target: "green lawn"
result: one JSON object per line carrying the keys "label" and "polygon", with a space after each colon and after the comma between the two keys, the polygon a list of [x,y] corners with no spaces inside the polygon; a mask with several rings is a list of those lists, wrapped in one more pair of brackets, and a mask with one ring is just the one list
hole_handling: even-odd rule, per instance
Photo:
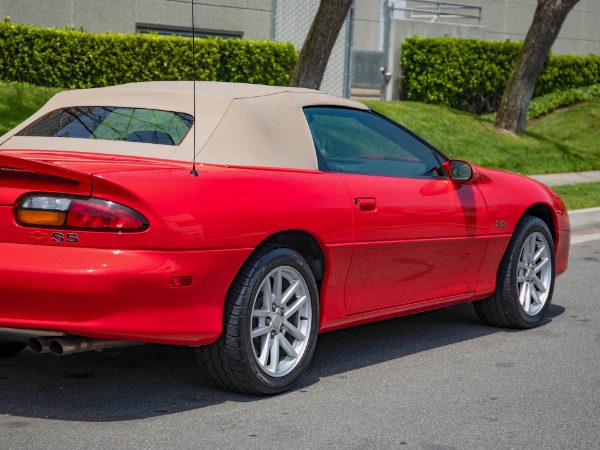
{"label": "green lawn", "polygon": [[18,83],[6,83],[0,82],[0,136],[4,134],[30,116],[35,112],[51,97],[62,89],[36,87]]}
{"label": "green lawn", "polygon": [[364,101],[368,106],[395,119],[420,135],[451,157],[466,160],[483,166],[513,171],[525,174],[538,174],[593,170],[600,169],[600,99],[591,102],[556,111],[529,124],[526,136],[513,136],[495,131],[492,123],[483,118],[467,113],[444,107],[414,102],[398,102]]}
{"label": "green lawn", "polygon": [[556,192],[563,200],[568,210],[596,207],[600,206],[600,182],[595,182],[591,183],[586,183],[553,187],[552,190]]}

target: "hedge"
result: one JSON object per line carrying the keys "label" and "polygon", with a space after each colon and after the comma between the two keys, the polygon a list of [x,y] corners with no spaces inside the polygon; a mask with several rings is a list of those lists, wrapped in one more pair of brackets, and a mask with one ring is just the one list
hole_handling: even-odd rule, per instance
{"label": "hedge", "polygon": [[[106,86],[138,81],[175,80],[193,80],[192,41],[188,38],[172,36],[116,34],[112,33],[94,34],[72,29],[50,29],[14,24],[6,20],[0,24],[0,80],[23,82],[41,86],[71,88],[84,88]],[[297,58],[296,50],[293,45],[266,41],[225,40],[224,39],[196,39],[196,76],[197,80],[243,82],[276,85],[287,85]]]}
{"label": "hedge", "polygon": [[[481,114],[496,111],[505,87],[523,42],[499,41],[491,41],[475,39],[463,39],[450,37],[432,38],[410,37],[404,41],[401,51],[401,63],[403,72],[402,83],[403,97],[410,100],[441,104],[455,108]],[[600,56],[550,55],[538,80],[535,96],[547,94],[551,92],[592,85],[600,83]]]}
{"label": "hedge", "polygon": [[[528,120],[532,120],[550,113],[562,107],[567,107],[578,103],[591,101],[600,99],[600,84],[581,88],[573,88],[562,91],[557,91],[533,98],[530,104],[528,115]],[[493,123],[496,118],[496,112],[482,116]]]}

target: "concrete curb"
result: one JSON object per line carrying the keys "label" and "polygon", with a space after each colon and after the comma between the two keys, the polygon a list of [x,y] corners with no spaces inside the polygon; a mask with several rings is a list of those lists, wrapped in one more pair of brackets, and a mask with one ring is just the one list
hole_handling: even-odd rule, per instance
{"label": "concrete curb", "polygon": [[589,208],[569,211],[570,220],[572,233],[577,233],[592,230],[596,228],[600,228],[600,207],[593,208]]}
{"label": "concrete curb", "polygon": [[584,172],[577,172],[553,174],[531,175],[530,177],[551,187],[555,186],[586,183],[600,181],[600,171],[588,171]]}

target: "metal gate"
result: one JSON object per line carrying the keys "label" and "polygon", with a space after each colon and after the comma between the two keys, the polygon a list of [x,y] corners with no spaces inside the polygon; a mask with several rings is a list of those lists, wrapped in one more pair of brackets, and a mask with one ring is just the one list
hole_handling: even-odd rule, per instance
{"label": "metal gate", "polygon": [[[378,50],[363,50],[351,49],[351,55],[349,89],[351,95],[359,97],[367,97],[384,98],[385,89],[389,80],[388,68],[389,30],[391,8],[389,0],[372,0],[373,7],[378,7],[380,11],[380,19],[379,23],[380,31],[380,41]],[[352,24],[354,27],[354,20]]]}

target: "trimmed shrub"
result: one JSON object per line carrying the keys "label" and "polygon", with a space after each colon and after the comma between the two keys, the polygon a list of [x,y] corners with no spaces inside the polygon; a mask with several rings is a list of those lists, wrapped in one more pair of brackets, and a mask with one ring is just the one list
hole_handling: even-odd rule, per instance
{"label": "trimmed shrub", "polygon": [[[48,29],[16,24],[6,21],[0,24],[0,80],[24,82],[42,86],[72,88],[98,87],[139,81],[178,80],[193,80],[192,44],[190,39],[175,36],[133,35],[109,33],[95,34],[69,29]],[[196,79],[203,81],[232,81],[267,84],[287,84],[297,58],[296,51],[293,45],[263,41],[254,41],[211,39],[197,39],[195,47],[196,55]]]}
{"label": "trimmed shrub", "polygon": [[266,41],[252,41],[237,39],[219,40],[220,62],[217,72],[218,81],[242,82],[258,84],[287,86],[298,57],[295,47],[290,44],[285,44]]}
{"label": "trimmed shrub", "polygon": [[[463,39],[450,37],[434,38],[411,37],[405,40],[402,46],[401,61],[403,71],[402,86],[405,99],[441,104],[458,109],[480,114],[496,111],[507,82],[523,42],[500,41],[490,41],[475,39]],[[536,96],[542,95],[558,90],[587,86],[600,83],[600,57],[593,55],[585,57],[570,55],[551,55],[546,62],[535,91]]]}
{"label": "trimmed shrub", "polygon": [[563,91],[568,89],[591,86],[600,83],[600,56],[591,54],[587,56],[567,55],[550,55],[538,80],[535,93],[536,96],[544,95],[552,92]]}
{"label": "trimmed shrub", "polygon": [[[600,99],[600,84],[581,88],[574,88],[562,91],[554,92],[533,98],[530,104],[528,115],[528,121],[550,113],[560,108],[583,102]],[[496,118],[496,113],[492,113],[484,116],[484,118],[493,122]]]}

